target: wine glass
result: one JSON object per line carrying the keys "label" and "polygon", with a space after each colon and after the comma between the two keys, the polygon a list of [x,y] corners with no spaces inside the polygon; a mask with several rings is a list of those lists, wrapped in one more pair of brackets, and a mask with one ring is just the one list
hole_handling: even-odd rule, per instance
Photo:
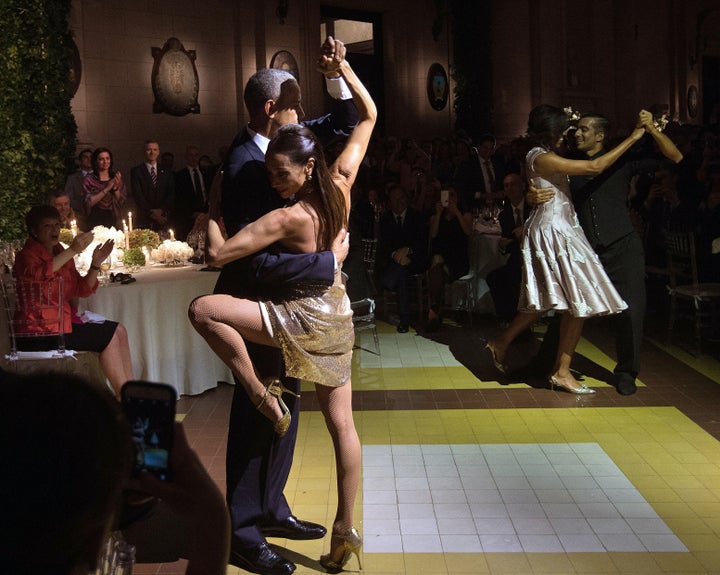
{"label": "wine glass", "polygon": [[109,281],[108,271],[111,269],[112,261],[111,254],[105,260],[101,262],[100,267],[100,271],[98,275],[98,279],[101,286],[105,286],[108,285]]}

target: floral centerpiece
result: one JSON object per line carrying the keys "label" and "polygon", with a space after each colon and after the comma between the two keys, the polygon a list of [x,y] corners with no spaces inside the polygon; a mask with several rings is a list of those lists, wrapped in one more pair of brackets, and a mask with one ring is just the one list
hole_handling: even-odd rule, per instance
{"label": "floral centerpiece", "polygon": [[[93,240],[89,246],[81,253],[75,256],[75,261],[77,269],[81,271],[87,270],[91,264],[93,252],[96,246],[102,244],[111,239],[114,241],[114,248],[109,257],[108,257],[111,268],[121,263],[125,244],[125,233],[121,230],[117,230],[115,227],[107,228],[103,226],[97,226],[92,229],[93,236]],[[72,242],[72,235],[70,236],[68,244]]]}
{"label": "floral centerpiece", "polygon": [[158,263],[163,263],[169,266],[184,266],[188,259],[194,255],[194,250],[185,242],[167,239],[163,241],[159,246],[151,251],[152,260]]}
{"label": "floral centerpiece", "polygon": [[127,248],[142,248],[146,247],[150,249],[157,248],[161,242],[159,235],[155,231],[147,229],[134,229],[128,232],[127,236],[128,242]]}

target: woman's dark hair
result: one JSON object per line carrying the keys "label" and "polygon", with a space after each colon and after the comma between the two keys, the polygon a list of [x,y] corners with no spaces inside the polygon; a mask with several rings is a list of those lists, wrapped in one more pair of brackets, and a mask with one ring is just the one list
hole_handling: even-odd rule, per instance
{"label": "woman's dark hair", "polygon": [[55,219],[60,220],[60,215],[57,209],[51,205],[38,205],[31,208],[26,215],[25,219],[27,231],[29,235],[34,236],[36,231],[42,220],[54,218]]}
{"label": "woman's dark hair", "polygon": [[93,172],[99,180],[99,176],[97,166],[97,161],[99,154],[105,152],[109,154],[110,160],[109,177],[113,178],[115,174],[114,167],[114,163],[113,156],[111,150],[105,147],[98,147],[93,151],[91,160],[92,164]]}
{"label": "woman's dark hair", "polygon": [[556,143],[570,124],[568,116],[562,108],[545,104],[538,105],[530,112],[528,122],[528,137],[536,144],[552,150]]}
{"label": "woman's dark hair", "polygon": [[324,155],[321,145],[313,133],[307,128],[298,124],[289,124],[280,128],[268,147],[266,156],[278,154],[283,154],[295,165],[303,166],[312,158],[316,159],[312,174],[312,179],[307,182],[307,192],[296,198],[301,199],[314,207],[318,216],[319,226],[317,236],[318,250],[324,250],[329,249],[340,230],[347,225],[347,208],[344,195],[332,179]]}

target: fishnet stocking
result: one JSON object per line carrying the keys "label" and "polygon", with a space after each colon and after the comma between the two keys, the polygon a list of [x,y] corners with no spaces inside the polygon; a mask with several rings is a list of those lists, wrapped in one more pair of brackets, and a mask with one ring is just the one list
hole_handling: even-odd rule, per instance
{"label": "fishnet stocking", "polygon": [[[245,344],[245,340],[268,346],[278,347],[277,342],[271,337],[264,324],[258,303],[221,294],[215,294],[196,298],[190,305],[188,312],[191,323],[196,330],[208,343],[213,350],[242,383],[252,403],[258,405],[265,395],[265,386],[260,380],[262,375],[256,373]],[[259,410],[274,422],[279,420],[282,415],[276,399],[269,395]]]}
{"label": "fishnet stocking", "polygon": [[330,387],[317,384],[315,386],[320,407],[333,442],[336,458],[336,463],[338,502],[333,528],[334,533],[343,533],[353,526],[353,511],[359,483],[361,463],[361,450],[359,438],[354,423],[352,409],[352,392],[350,380],[345,385],[338,387]]}

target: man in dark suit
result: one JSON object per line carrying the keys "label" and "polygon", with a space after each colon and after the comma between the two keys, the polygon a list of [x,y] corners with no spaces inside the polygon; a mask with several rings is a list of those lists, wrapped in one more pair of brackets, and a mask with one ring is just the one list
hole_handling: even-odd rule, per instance
{"label": "man in dark suit", "polygon": [[174,201],[174,180],[172,172],[164,169],[158,163],[160,152],[159,144],[153,140],[146,140],[145,145],[145,162],[132,168],[131,175],[132,204],[134,208],[135,227],[151,229],[155,231],[162,231],[167,230]]}
{"label": "man in dark suit", "polygon": [[408,205],[407,192],[396,182],[389,187],[389,210],[380,218],[377,256],[378,272],[383,287],[397,294],[398,313],[401,318],[396,330],[400,333],[407,333],[409,329],[409,321],[410,317],[407,280],[409,276],[424,272],[428,266],[428,240],[429,224],[422,214]]}
{"label": "man in dark suit", "polygon": [[531,206],[525,202],[526,187],[524,179],[518,174],[511,174],[506,175],[503,182],[506,199],[504,207],[499,216],[502,236],[499,242],[499,250],[509,256],[505,264],[489,273],[486,279],[495,307],[497,317],[504,322],[510,322],[516,314],[522,274],[522,260],[520,248],[524,223],[531,211]]}
{"label": "man in dark suit", "polygon": [[[248,571],[268,575],[290,575],[296,566],[269,547],[265,538],[269,536],[291,539],[321,539],[327,531],[322,526],[297,519],[292,514],[283,492],[291,466],[297,430],[299,402],[288,395],[287,403],[292,414],[292,425],[281,439],[274,432],[272,423],[257,410],[246,394],[242,385],[237,384],[231,408],[226,461],[227,497],[232,523],[232,539],[230,563]],[[250,78],[245,88],[244,99],[250,118],[249,124],[232,142],[225,163],[221,189],[221,211],[227,231],[230,235],[271,210],[283,206],[283,201],[272,188],[265,167],[265,151],[271,138],[282,125],[299,121],[302,115],[300,86],[289,72],[274,69],[259,70]],[[332,252],[297,255],[263,253],[224,265],[214,293],[225,293],[249,299],[270,299],[283,293],[284,284],[305,278],[332,284],[336,258],[340,263],[347,254],[347,242],[336,242]],[[305,124],[325,143],[340,134],[349,134],[358,118],[348,87],[341,78],[327,78],[328,91],[336,98],[333,113]],[[255,368],[265,376],[283,376],[280,349],[246,343]],[[329,38],[322,51],[344,57],[345,49],[342,43]],[[300,392],[300,381],[283,377],[284,385],[295,392]]]}
{"label": "man in dark suit", "polygon": [[[614,370],[616,389],[622,395],[632,395],[636,390],[635,380],[640,370],[640,357],[646,301],[645,282],[645,259],[642,241],[632,223],[627,205],[630,181],[634,175],[653,172],[662,160],[656,154],[644,154],[637,156],[627,154],[607,170],[596,177],[574,176],[569,179],[578,219],[590,244],[597,253],[613,285],[628,305],[627,309],[615,316],[617,365]],[[575,135],[576,149],[582,158],[593,159],[605,153],[604,143],[608,128],[608,120],[599,114],[585,114],[580,118]],[[534,371],[543,376],[551,371],[557,350],[559,334],[559,322],[551,322],[535,362]],[[648,131],[663,156],[678,164],[684,156],[666,135],[656,128]],[[552,191],[531,189],[528,198],[533,204],[552,198]]]}
{"label": "man in dark suit", "polygon": [[480,182],[481,186],[480,192],[483,198],[491,198],[498,195],[503,190],[505,171],[503,163],[495,154],[496,148],[496,141],[494,135],[487,133],[479,137],[477,148],[478,160],[481,169],[482,177]]}
{"label": "man in dark suit", "polygon": [[174,205],[172,219],[174,232],[177,239],[184,242],[188,234],[193,227],[197,216],[207,212],[207,196],[210,185],[207,174],[202,171],[198,165],[200,156],[197,146],[187,146],[185,155],[186,167],[174,173],[175,185]]}

